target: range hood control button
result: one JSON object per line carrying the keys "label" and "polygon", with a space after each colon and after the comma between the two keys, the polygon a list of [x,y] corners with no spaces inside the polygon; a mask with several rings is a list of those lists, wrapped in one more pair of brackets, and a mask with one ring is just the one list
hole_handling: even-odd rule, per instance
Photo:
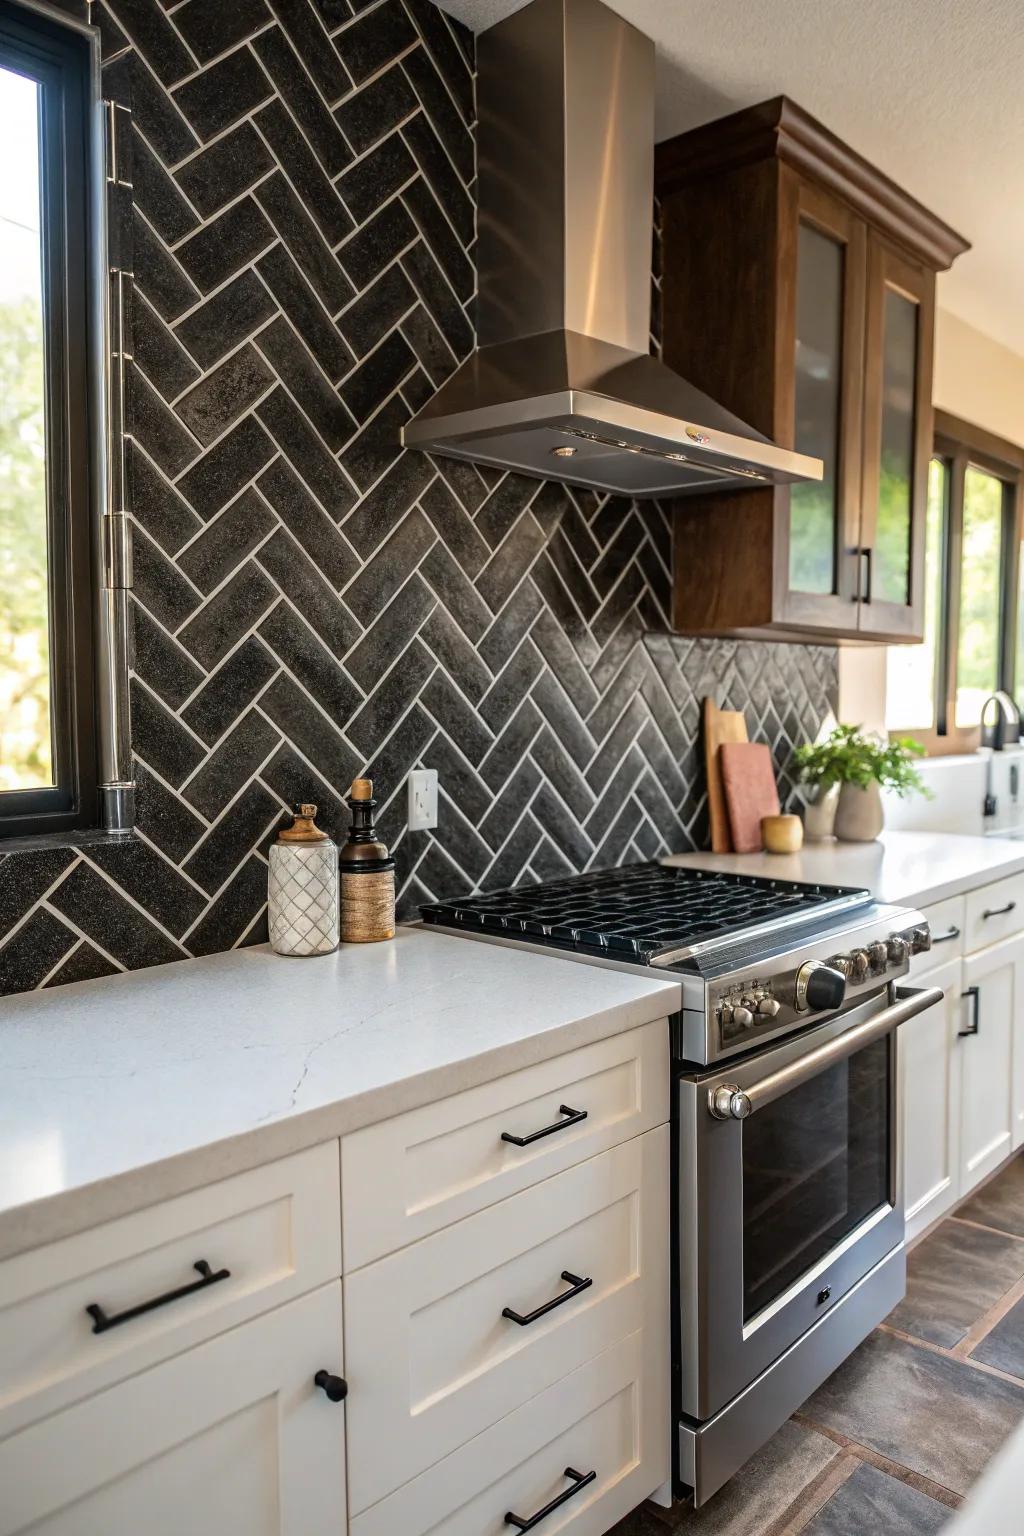
{"label": "range hood control button", "polygon": [[840,971],[822,963],[811,961],[803,965],[797,973],[794,997],[795,1008],[800,1012],[811,1011],[834,1010],[842,1004],[845,996],[846,978]]}

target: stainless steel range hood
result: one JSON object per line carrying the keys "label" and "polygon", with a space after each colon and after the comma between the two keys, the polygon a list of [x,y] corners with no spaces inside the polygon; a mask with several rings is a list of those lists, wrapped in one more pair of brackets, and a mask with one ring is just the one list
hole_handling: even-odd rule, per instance
{"label": "stainless steel range hood", "polygon": [[698,489],[822,478],[821,462],[774,445],[649,355],[654,137],[654,43],[597,0],[533,0],[478,38],[478,348],[404,429],[403,442],[411,447],[636,497],[674,495]]}

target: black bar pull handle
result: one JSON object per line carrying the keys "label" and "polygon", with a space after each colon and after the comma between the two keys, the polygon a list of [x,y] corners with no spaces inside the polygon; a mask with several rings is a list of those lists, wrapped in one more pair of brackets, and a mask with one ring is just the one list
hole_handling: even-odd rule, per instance
{"label": "black bar pull handle", "polygon": [[981,915],[983,920],[1011,913],[1015,908],[1017,904],[1015,900],[1011,900],[1002,907],[991,909],[984,909]]}
{"label": "black bar pull handle", "polygon": [[344,1378],[331,1373],[325,1369],[321,1369],[314,1375],[314,1385],[323,1391],[329,1400],[334,1403],[342,1402],[348,1395],[348,1385]]}
{"label": "black bar pull handle", "polygon": [[518,1313],[508,1306],[504,1308],[501,1315],[520,1326],[526,1326],[536,1321],[591,1286],[593,1282],[592,1277],[580,1277],[567,1271],[561,1271],[561,1278],[570,1284],[571,1288],[548,1301],[529,1313],[524,1315]]}
{"label": "black bar pull handle", "polygon": [[856,548],[855,552],[860,566],[858,577],[859,590],[854,600],[867,604],[872,602],[872,578],[873,548],[866,546]]}
{"label": "black bar pull handle", "polygon": [[587,1110],[575,1110],[564,1104],[559,1106],[559,1114],[565,1118],[523,1137],[507,1132],[501,1133],[501,1139],[519,1147],[525,1146],[554,1133],[565,1129],[586,1119],[588,1115]]}
{"label": "black bar pull handle", "polygon": [[947,932],[937,935],[933,934],[931,939],[932,945],[954,940],[960,937],[961,930],[958,926],[952,925]]}
{"label": "black bar pull handle", "polygon": [[966,1028],[958,1030],[958,1036],[962,1037],[975,1035],[979,1034],[980,1008],[980,986],[971,986],[961,993],[962,997],[971,999],[972,1009],[972,1023]]}
{"label": "black bar pull handle", "polygon": [[226,1267],[214,1272],[206,1260],[200,1258],[192,1267],[202,1276],[199,1280],[177,1288],[116,1314],[108,1315],[99,1304],[90,1304],[84,1309],[93,1320],[93,1334],[100,1334],[163,1306],[198,1292],[230,1277],[231,1272]]}
{"label": "black bar pull handle", "polygon": [[505,1514],[504,1523],[512,1526],[521,1532],[529,1532],[588,1485],[596,1480],[597,1474],[596,1470],[583,1474],[568,1466],[563,1475],[572,1480],[572,1486],[566,1489],[533,1515],[527,1518],[522,1518],[511,1512]]}

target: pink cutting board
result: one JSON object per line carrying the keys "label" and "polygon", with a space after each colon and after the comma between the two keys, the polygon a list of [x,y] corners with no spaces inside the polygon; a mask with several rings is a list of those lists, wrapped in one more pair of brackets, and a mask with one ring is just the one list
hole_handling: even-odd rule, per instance
{"label": "pink cutting board", "polygon": [[780,807],[771,752],[768,746],[762,743],[740,742],[723,742],[719,749],[721,774],[730,827],[733,850],[738,853],[758,851],[763,847],[760,823],[762,817],[779,813]]}

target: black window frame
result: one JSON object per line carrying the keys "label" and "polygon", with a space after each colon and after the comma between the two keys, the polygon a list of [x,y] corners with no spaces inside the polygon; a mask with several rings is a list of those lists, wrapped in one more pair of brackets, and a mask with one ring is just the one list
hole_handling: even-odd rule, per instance
{"label": "black window frame", "polygon": [[0,0],[0,66],[34,78],[41,86],[40,174],[42,185],[43,303],[46,401],[47,567],[49,594],[50,684],[54,785],[47,788],[0,791],[0,839],[94,827],[99,823],[98,752],[95,675],[96,635],[94,523],[95,425],[91,417],[94,308],[92,303],[93,243],[98,236],[91,194],[91,48],[82,34],[12,0]]}
{"label": "black window frame", "polygon": [[981,739],[981,726],[957,726],[955,716],[959,638],[964,496],[967,469],[975,467],[999,480],[1003,486],[999,595],[999,651],[996,687],[1015,697],[1020,680],[1015,677],[1019,569],[1024,503],[1024,449],[946,412],[935,409],[932,460],[941,462],[944,468],[944,491],[941,589],[943,594],[939,623],[933,706],[934,725],[929,729],[902,728],[897,722],[889,728],[892,735],[909,736],[921,742],[932,756],[976,751]]}

